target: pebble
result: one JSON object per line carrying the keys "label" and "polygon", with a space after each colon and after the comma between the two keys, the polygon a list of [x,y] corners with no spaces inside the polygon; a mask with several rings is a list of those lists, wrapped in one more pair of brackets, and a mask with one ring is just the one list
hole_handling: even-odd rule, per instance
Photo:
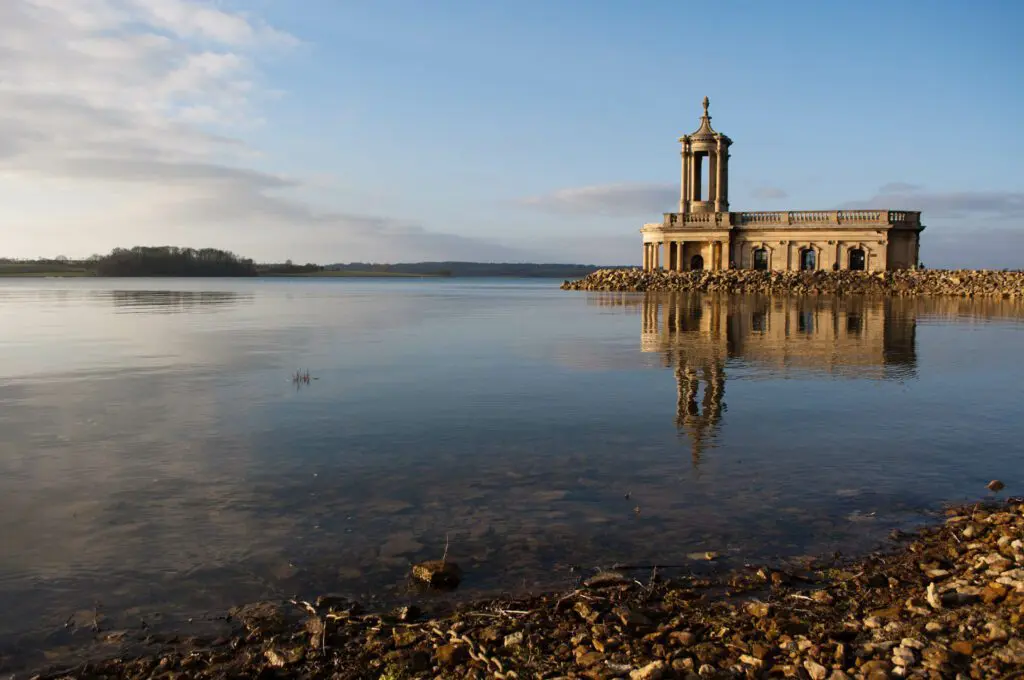
{"label": "pebble", "polygon": [[660,680],[663,678],[666,668],[664,661],[654,661],[641,668],[634,670],[630,673],[630,680]]}

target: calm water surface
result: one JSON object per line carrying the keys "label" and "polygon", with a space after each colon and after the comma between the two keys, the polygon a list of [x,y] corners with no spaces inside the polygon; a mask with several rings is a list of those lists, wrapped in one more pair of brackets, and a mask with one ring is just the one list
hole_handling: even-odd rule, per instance
{"label": "calm water surface", "polygon": [[[569,586],[576,576],[569,567],[632,563],[686,564],[688,553],[717,550],[725,565],[876,547],[892,527],[912,525],[949,502],[980,497],[988,480],[1002,477],[1012,491],[1021,474],[1024,310],[1008,302],[819,300],[569,293],[550,281],[441,280],[89,280],[0,280],[0,656],[64,643],[64,622],[101,613],[111,628],[158,620],[178,624],[247,600],[331,591],[388,603],[424,597],[406,586],[409,562],[439,557],[445,546],[468,574],[456,597]],[[290,376],[307,368],[314,380],[296,386]]]}

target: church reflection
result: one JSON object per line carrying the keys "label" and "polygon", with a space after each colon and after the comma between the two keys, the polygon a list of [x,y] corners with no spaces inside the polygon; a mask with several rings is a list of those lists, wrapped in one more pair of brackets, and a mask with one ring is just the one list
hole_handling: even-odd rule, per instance
{"label": "church reflection", "polygon": [[885,380],[903,380],[913,376],[916,369],[915,333],[916,327],[915,307],[900,300],[869,299],[736,297],[677,293],[648,294],[642,297],[608,298],[598,303],[642,307],[641,351],[660,355],[664,366],[673,369],[677,385],[676,427],[689,442],[695,466],[707,448],[713,446],[727,408],[725,400],[727,367],[743,371],[745,380],[770,374],[774,378],[796,377],[808,373],[825,373],[838,378]]}

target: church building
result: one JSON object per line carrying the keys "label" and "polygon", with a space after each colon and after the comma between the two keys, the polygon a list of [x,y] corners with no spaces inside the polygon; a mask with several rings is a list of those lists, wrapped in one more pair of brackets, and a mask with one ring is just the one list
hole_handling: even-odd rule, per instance
{"label": "church building", "polygon": [[645,224],[641,230],[643,245],[643,266],[645,270],[663,269],[677,271],[736,268],[781,271],[848,270],[879,271],[918,267],[921,230],[920,212],[888,209],[812,211],[731,212],[728,201],[730,148],[732,139],[712,129],[708,112],[709,100],[705,96],[700,126],[694,133],[681,137],[682,172],[678,212],[664,213],[662,222]]}

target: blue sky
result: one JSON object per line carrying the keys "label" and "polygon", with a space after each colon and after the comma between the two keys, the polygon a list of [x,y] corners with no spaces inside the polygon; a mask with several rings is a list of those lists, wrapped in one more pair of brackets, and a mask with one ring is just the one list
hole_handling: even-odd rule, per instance
{"label": "blue sky", "polygon": [[678,136],[697,128],[702,97],[709,96],[714,127],[733,138],[730,185],[732,210],[823,209],[864,206],[923,210],[922,260],[930,266],[1020,266],[1024,237],[1023,49],[1018,34],[1024,7],[1014,2],[615,2],[608,0],[541,2],[282,0],[9,0],[0,14],[0,109],[0,230],[3,255],[85,255],[123,245],[167,243],[228,248],[259,259],[405,261],[431,259],[534,260],[614,264],[639,262],[639,226],[673,207],[678,190]]}

